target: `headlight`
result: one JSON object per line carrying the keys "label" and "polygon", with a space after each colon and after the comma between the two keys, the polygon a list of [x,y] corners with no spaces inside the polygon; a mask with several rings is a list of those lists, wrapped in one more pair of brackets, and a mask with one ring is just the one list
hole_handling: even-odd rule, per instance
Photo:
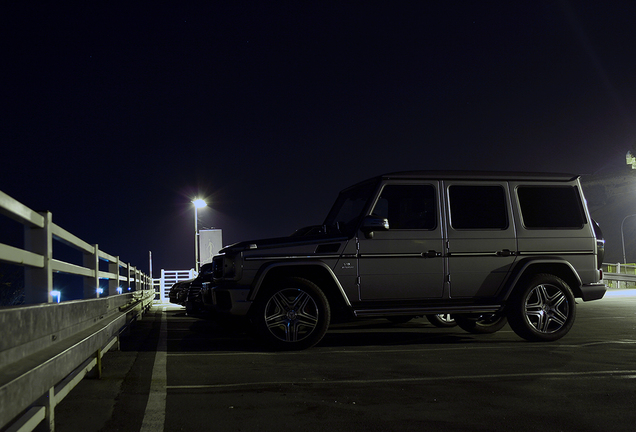
{"label": "headlight", "polygon": [[234,257],[230,257],[226,255],[221,255],[213,257],[213,277],[216,279],[229,279],[234,278],[236,274],[236,270]]}

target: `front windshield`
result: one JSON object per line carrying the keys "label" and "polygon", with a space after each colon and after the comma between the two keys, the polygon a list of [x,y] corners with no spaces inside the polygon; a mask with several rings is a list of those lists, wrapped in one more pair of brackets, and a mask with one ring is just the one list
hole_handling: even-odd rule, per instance
{"label": "front windshield", "polygon": [[325,220],[325,226],[337,226],[343,234],[352,235],[357,227],[369,200],[376,188],[376,182],[368,182],[342,191]]}

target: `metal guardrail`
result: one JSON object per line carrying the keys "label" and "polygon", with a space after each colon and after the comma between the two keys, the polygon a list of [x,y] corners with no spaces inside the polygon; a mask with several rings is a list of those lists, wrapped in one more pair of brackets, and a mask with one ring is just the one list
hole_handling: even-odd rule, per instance
{"label": "metal guardrail", "polygon": [[[25,306],[0,308],[0,328],[2,332],[0,339],[0,429],[7,432],[29,432],[39,425],[44,429],[54,430],[54,407],[89,371],[94,370],[98,376],[101,372],[101,356],[118,343],[120,332],[150,307],[156,296],[151,277],[116,257],[99,250],[98,245],[91,245],[53,223],[51,212],[36,212],[0,191],[0,213],[24,225],[25,239],[23,248],[0,243],[0,261],[25,267]],[[84,280],[84,300],[53,303],[53,274],[58,272],[82,276]],[[53,249],[58,242],[83,252],[83,265],[53,259]],[[100,279],[108,279],[107,297],[100,298]],[[107,268],[100,269],[100,262],[107,262]]]}
{"label": "metal guardrail", "polygon": [[609,288],[632,288],[636,287],[636,264],[608,263],[603,263],[603,280]]}
{"label": "metal guardrail", "polygon": [[150,307],[154,300],[154,289],[99,299],[73,301],[57,304],[46,304],[0,309],[0,327],[6,336],[0,340],[0,428],[10,425],[6,431],[31,431],[44,419],[49,430],[54,430],[54,408],[88,372],[95,368],[97,376],[101,375],[101,356],[118,343],[120,333]]}

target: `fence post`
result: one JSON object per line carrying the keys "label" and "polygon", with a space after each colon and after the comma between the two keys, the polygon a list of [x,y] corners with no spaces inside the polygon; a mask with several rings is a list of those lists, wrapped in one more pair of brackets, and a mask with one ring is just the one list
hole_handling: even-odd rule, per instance
{"label": "fence post", "polygon": [[52,213],[47,211],[39,213],[44,217],[44,225],[42,228],[25,226],[25,249],[29,251],[43,256],[43,268],[26,267],[25,272],[25,304],[46,303],[52,303],[53,301],[51,294],[53,287],[53,275],[51,267],[52,253]]}
{"label": "fence post", "polygon": [[99,254],[98,245],[96,244],[92,246],[92,253],[83,253],[83,262],[84,266],[92,271],[92,276],[84,276],[84,292],[83,299],[98,298],[99,296]]}
{"label": "fence post", "polygon": [[125,290],[126,292],[131,291],[131,266],[129,262],[127,265],[127,289]]}
{"label": "fence post", "polygon": [[161,269],[160,284],[160,299],[161,303],[164,303],[165,301],[165,270],[163,269]]}
{"label": "fence post", "polygon": [[36,406],[40,406],[45,408],[45,418],[42,422],[38,424],[34,430],[39,432],[41,431],[46,432],[55,430],[55,409],[56,405],[55,398],[55,389],[56,388],[52,387],[42,396],[33,404]]}
{"label": "fence post", "polygon": [[128,271],[129,279],[129,287],[130,291],[135,291],[137,290],[136,281],[136,267],[132,266],[129,263],[129,273]]}
{"label": "fence post", "polygon": [[115,274],[115,279],[110,279],[108,285],[108,295],[110,296],[118,294],[117,289],[120,285],[119,276],[119,271],[120,263],[119,256],[115,256],[115,261],[110,261],[108,265],[109,267],[108,272]]}

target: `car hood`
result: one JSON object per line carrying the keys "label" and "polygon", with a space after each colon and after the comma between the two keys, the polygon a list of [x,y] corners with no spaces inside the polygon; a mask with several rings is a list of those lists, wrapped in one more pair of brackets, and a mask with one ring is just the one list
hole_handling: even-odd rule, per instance
{"label": "car hood", "polygon": [[295,235],[284,237],[264,239],[239,242],[225,247],[218,252],[221,253],[236,253],[248,250],[258,250],[278,248],[311,244],[316,244],[327,243],[337,241],[344,241],[348,238],[340,233],[332,233],[328,234],[308,235]]}

